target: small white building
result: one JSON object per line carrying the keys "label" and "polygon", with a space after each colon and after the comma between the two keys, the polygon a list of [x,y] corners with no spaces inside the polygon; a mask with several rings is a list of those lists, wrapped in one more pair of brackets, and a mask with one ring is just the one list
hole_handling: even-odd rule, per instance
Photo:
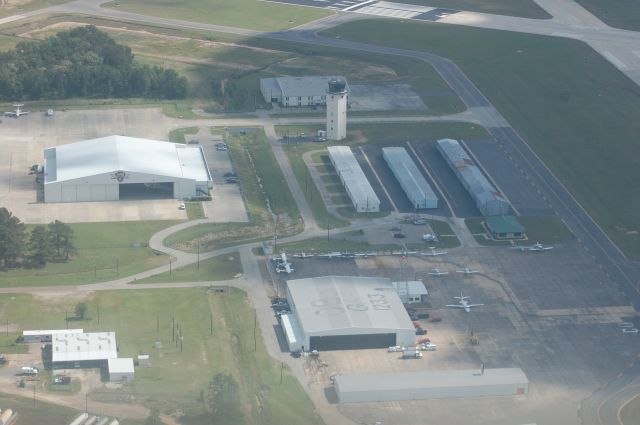
{"label": "small white building", "polygon": [[399,282],[392,282],[393,285],[400,298],[403,303],[408,304],[424,302],[428,294],[428,292],[423,282],[421,281],[401,281]]}
{"label": "small white building", "polygon": [[96,332],[92,333],[57,334],[52,337],[52,363],[54,368],[79,367],[99,367],[105,360],[112,359],[118,358],[115,332]]}
{"label": "small white building", "polygon": [[[346,82],[343,76],[306,76],[304,77],[286,77],[264,78],[260,79],[260,90],[266,103],[277,103],[284,107],[326,106],[326,95],[327,85],[330,80],[341,79]],[[349,93],[349,88],[347,84],[345,88]],[[347,102],[349,102],[349,97],[347,92]]]}
{"label": "small white building", "polygon": [[109,382],[133,382],[135,378],[134,362],[132,358],[113,358],[107,360],[108,364]]}
{"label": "small white building", "polygon": [[76,334],[80,334],[84,332],[83,329],[59,329],[55,330],[27,330],[23,331],[23,341],[26,343],[36,343],[51,342],[53,335]]}
{"label": "small white building", "polygon": [[326,131],[328,140],[341,140],[346,138],[348,95],[346,81],[342,79],[333,79],[328,82],[328,86],[326,102],[326,112],[327,116]]}
{"label": "small white building", "polygon": [[122,136],[110,136],[47,148],[44,152],[44,199],[46,203],[71,202],[107,201],[130,199],[174,198],[179,199],[208,195],[213,183],[203,150],[200,146],[194,146]]}

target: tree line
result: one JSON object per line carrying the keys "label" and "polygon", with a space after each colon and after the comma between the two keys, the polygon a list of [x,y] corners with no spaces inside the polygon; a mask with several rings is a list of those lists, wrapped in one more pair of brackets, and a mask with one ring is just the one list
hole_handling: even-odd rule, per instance
{"label": "tree line", "polygon": [[0,53],[0,97],[6,100],[27,99],[58,99],[76,97],[135,97],[176,99],[186,97],[188,86],[186,78],[179,76],[175,70],[137,63],[129,47],[117,44],[109,35],[92,25],[61,32],[40,42],[19,42],[12,51]]}
{"label": "tree line", "polygon": [[49,261],[59,259],[68,260],[71,255],[75,253],[74,233],[70,226],[57,220],[45,226],[41,225],[36,226],[28,233],[24,223],[5,208],[0,208],[0,269],[6,269],[21,266],[43,266]]}

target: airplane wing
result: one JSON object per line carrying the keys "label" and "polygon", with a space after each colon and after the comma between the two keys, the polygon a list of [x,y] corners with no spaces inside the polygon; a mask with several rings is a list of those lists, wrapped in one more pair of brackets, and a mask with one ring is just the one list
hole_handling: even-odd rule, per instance
{"label": "airplane wing", "polygon": [[14,112],[5,112],[4,115],[10,117],[15,117],[16,115],[16,113]]}
{"label": "airplane wing", "polygon": [[468,304],[467,307],[473,307],[482,306],[485,304]]}
{"label": "airplane wing", "polygon": [[466,308],[465,306],[458,304],[454,305],[446,305],[446,307],[458,308],[462,308],[462,309]]}

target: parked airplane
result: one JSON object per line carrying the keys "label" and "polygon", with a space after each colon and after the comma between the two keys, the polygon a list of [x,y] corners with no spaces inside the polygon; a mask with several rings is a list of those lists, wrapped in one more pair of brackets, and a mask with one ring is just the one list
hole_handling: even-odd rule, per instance
{"label": "parked airplane", "polygon": [[319,254],[318,253],[317,257],[322,258],[331,259],[338,258],[342,258],[342,253],[340,252],[327,252],[329,253]]}
{"label": "parked airplane", "polygon": [[553,246],[545,246],[542,244],[538,242],[537,241],[534,245],[530,246],[515,246],[514,248],[522,251],[526,251],[541,252],[548,251],[553,249]]}
{"label": "parked airplane", "polygon": [[364,252],[360,253],[354,253],[354,256],[357,258],[364,258],[373,257],[377,255],[375,252]]}
{"label": "parked airplane", "polygon": [[461,290],[460,297],[455,297],[453,298],[458,300],[458,304],[452,305],[446,305],[447,307],[456,308],[460,308],[465,310],[465,312],[470,312],[471,308],[479,306],[483,306],[485,304],[470,304],[466,301],[471,297],[467,296],[463,296],[463,294]]}
{"label": "parked airplane", "polygon": [[434,268],[433,270],[427,273],[428,275],[433,276],[440,276],[447,275],[450,273],[448,272],[443,272],[438,269],[439,268]]}
{"label": "parked airplane", "polygon": [[18,118],[23,115],[27,115],[31,112],[29,111],[25,111],[21,110],[21,107],[25,105],[21,104],[16,104],[12,105],[16,108],[14,111],[5,112],[4,115],[8,117]]}
{"label": "parked airplane", "polygon": [[391,254],[391,255],[396,256],[402,256],[415,255],[417,251],[413,251],[401,250],[399,251],[393,251]]}
{"label": "parked airplane", "polygon": [[465,267],[464,270],[458,270],[455,272],[462,274],[468,275],[472,274],[481,273],[477,270],[472,270],[467,267]]}
{"label": "parked airplane", "polygon": [[292,254],[294,258],[298,258],[303,259],[310,258],[314,257],[314,254],[311,254],[303,252],[299,252],[299,253]]}
{"label": "parked airplane", "polygon": [[295,270],[291,267],[291,263],[288,262],[287,258],[286,253],[283,252],[280,257],[280,258],[275,257],[276,265],[275,269],[277,273],[285,273],[289,274],[293,272]]}
{"label": "parked airplane", "polygon": [[421,254],[425,256],[438,256],[448,254],[448,251],[439,251],[434,247],[429,247],[430,251],[428,252],[422,252]]}

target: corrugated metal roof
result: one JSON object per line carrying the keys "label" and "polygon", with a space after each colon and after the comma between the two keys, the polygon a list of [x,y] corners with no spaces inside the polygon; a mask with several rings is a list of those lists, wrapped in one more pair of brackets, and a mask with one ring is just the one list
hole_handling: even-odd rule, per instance
{"label": "corrugated metal roof", "polygon": [[109,358],[108,361],[108,369],[109,373],[135,373],[134,366],[134,362],[132,358]]}
{"label": "corrugated metal roof", "polygon": [[510,205],[507,201],[493,185],[489,181],[460,144],[456,140],[448,139],[442,139],[437,142],[439,151],[447,161],[474,200],[481,213],[486,216],[497,215],[505,215],[509,213]]}
{"label": "corrugated metal roof", "polygon": [[94,139],[52,147],[45,150],[45,155],[47,167],[45,171],[45,184],[57,181],[68,181],[103,174],[114,173],[118,171],[191,179],[200,182],[206,182],[210,180],[209,174],[201,148],[166,142],[115,135],[106,137]]}
{"label": "corrugated metal roof", "polygon": [[33,336],[50,335],[65,334],[84,333],[83,329],[57,329],[55,330],[27,330],[23,331],[23,336]]}
{"label": "corrugated metal roof", "polygon": [[61,334],[53,335],[52,342],[52,361],[56,362],[79,361],[104,360],[118,357],[117,352],[116,340],[114,332],[95,332],[93,333],[67,334]]}
{"label": "corrugated metal roof", "polygon": [[291,296],[297,318],[302,328],[306,334],[310,334],[340,329],[367,329],[408,330],[412,332],[414,328],[403,305],[390,280],[385,278],[327,276],[321,277],[291,280],[287,282],[289,292]]}
{"label": "corrugated metal roof", "polygon": [[376,211],[379,207],[380,201],[351,150],[348,146],[331,146],[327,148],[336,171],[341,179],[346,190],[352,201],[357,211],[361,207],[368,207],[375,206]]}
{"label": "corrugated metal roof", "polygon": [[382,149],[383,153],[383,157],[414,207],[419,208],[437,208],[438,204],[438,198],[414,162],[409,155],[405,148],[399,147],[386,147]]}
{"label": "corrugated metal roof", "polygon": [[336,377],[336,385],[340,393],[349,392],[402,390],[406,389],[417,390],[424,388],[444,388],[448,387],[527,384],[529,380],[520,368],[498,368],[494,369],[485,369],[482,375],[479,369],[429,371],[416,371],[401,373],[341,374]]}
{"label": "corrugated metal roof", "polygon": [[428,292],[422,281],[401,281],[397,282],[391,282],[397,292],[401,298],[407,295],[411,296],[422,295],[428,295]]}

